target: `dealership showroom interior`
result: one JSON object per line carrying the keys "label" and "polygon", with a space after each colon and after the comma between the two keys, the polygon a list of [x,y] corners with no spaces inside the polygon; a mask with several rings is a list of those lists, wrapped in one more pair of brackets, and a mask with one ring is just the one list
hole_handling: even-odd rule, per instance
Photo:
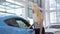
{"label": "dealership showroom interior", "polygon": [[0,0],[0,34],[60,34],[60,0]]}

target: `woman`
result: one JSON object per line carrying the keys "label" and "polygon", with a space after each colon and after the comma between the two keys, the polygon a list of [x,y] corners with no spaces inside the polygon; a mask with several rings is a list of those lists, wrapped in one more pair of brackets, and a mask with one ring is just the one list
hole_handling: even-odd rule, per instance
{"label": "woman", "polygon": [[36,33],[40,34],[44,34],[43,29],[44,31],[43,24],[44,17],[42,13],[39,9],[37,5],[34,5],[33,7],[33,11],[34,17],[33,15],[34,19],[33,17],[35,25],[35,33],[38,34]]}
{"label": "woman", "polygon": [[[34,25],[35,34],[45,34],[44,28],[43,27],[43,23],[44,17],[40,10],[39,9],[37,5],[34,5],[33,8],[33,17]],[[30,28],[32,26],[34,26],[32,25],[29,27],[27,28]]]}

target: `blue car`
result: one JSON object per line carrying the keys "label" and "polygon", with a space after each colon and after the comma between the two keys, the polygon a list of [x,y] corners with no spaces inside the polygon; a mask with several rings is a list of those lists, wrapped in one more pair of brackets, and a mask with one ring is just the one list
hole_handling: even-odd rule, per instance
{"label": "blue car", "polygon": [[31,29],[26,29],[26,27],[30,26],[29,22],[24,19],[20,17],[11,15],[12,16],[8,16],[0,17],[0,34],[32,34],[34,30],[33,30],[31,26]]}

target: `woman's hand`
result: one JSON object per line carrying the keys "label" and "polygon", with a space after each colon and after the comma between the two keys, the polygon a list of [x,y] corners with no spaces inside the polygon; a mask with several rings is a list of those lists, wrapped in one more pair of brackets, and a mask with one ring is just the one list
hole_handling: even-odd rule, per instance
{"label": "woman's hand", "polygon": [[30,29],[34,24],[33,24],[28,27],[26,27],[26,29]]}

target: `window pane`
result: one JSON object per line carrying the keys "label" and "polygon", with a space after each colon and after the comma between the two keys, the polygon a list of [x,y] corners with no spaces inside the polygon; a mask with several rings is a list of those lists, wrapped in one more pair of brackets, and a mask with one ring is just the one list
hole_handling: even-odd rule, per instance
{"label": "window pane", "polygon": [[50,12],[50,23],[57,23],[56,16],[56,12]]}
{"label": "window pane", "polygon": [[60,0],[56,0],[57,4],[57,9],[60,9],[59,6],[60,8]]}
{"label": "window pane", "polygon": [[50,10],[56,10],[56,4],[57,4],[55,0],[50,0]]}
{"label": "window pane", "polygon": [[29,9],[29,17],[32,18],[33,18],[33,16],[32,9]]}
{"label": "window pane", "polygon": [[60,23],[60,10],[58,10],[57,13],[57,22]]}

